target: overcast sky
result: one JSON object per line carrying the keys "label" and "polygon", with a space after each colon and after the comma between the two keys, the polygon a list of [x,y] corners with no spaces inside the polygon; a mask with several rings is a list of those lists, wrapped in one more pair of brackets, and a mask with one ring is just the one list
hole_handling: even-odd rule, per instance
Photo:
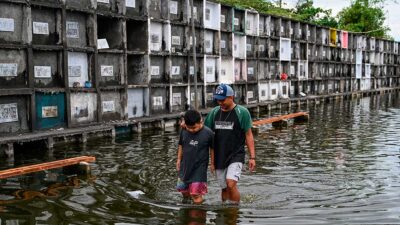
{"label": "overcast sky", "polygon": [[[389,34],[394,37],[396,41],[400,41],[400,3],[395,3],[392,1],[387,1],[386,5],[385,6],[386,20],[386,24],[390,27],[391,31],[390,30]],[[314,6],[320,7],[326,9],[332,9],[333,14],[336,15],[341,9],[350,5],[350,0],[314,0]],[[297,0],[283,0],[283,2],[287,3],[288,6],[292,6],[296,4]]]}

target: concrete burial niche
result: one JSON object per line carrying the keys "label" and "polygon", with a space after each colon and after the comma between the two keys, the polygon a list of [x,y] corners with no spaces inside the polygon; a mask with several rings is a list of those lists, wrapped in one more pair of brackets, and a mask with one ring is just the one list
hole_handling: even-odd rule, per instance
{"label": "concrete burial niche", "polygon": [[40,88],[51,88],[64,87],[64,79],[62,71],[62,51],[43,51],[33,50],[33,60],[34,82],[34,86]]}
{"label": "concrete burial niche", "polygon": [[[196,53],[202,54],[203,52],[204,54],[204,30],[203,30],[196,28],[195,31],[195,41]],[[193,41],[191,29],[188,28],[186,31],[186,37],[189,37],[188,42],[187,40],[188,49],[190,49],[190,53],[194,52],[193,51],[192,45],[193,47]]]}
{"label": "concrete burial niche", "polygon": [[[67,8],[74,9],[81,9],[79,10],[85,9],[83,10],[93,9],[95,8],[94,5],[96,2],[92,0],[65,0],[65,4]],[[92,4],[93,1],[93,6]]]}
{"label": "concrete burial niche", "polygon": [[150,68],[149,66],[150,82],[153,83],[163,83],[167,82],[168,73],[166,65],[167,58],[162,56],[150,56]]}
{"label": "concrete burial niche", "polygon": [[290,79],[298,79],[299,74],[298,69],[299,65],[298,61],[291,61],[290,64],[290,73],[288,74]]}
{"label": "concrete burial niche", "polygon": [[79,126],[85,124],[91,123],[97,121],[97,94],[95,93],[71,93],[70,96],[70,102],[71,106],[70,110],[71,116],[71,124],[74,126]]}
{"label": "concrete burial niche", "polygon": [[206,94],[205,99],[206,107],[214,107],[218,105],[216,101],[214,100],[214,96],[213,96],[215,91],[216,85],[207,85],[206,88]]}
{"label": "concrete burial niche", "polygon": [[229,6],[221,5],[221,10],[220,23],[220,27],[221,31],[224,31],[231,32],[233,27],[232,28],[233,16],[233,8]]}
{"label": "concrete burial niche", "polygon": [[169,112],[169,106],[168,108],[169,102],[169,88],[165,87],[152,87],[150,90],[150,114],[153,115],[160,114],[164,114]]}
{"label": "concrete burial niche", "polygon": [[269,58],[274,59],[279,59],[280,57],[280,47],[279,49],[280,44],[280,40],[278,39],[270,39],[268,49],[267,49],[269,54]]}
{"label": "concrete burial niche", "polygon": [[94,30],[94,20],[92,16],[88,14],[84,13],[80,13],[71,11],[67,11],[65,25],[66,23],[66,38],[68,47],[83,47],[94,46],[93,34]]}
{"label": "concrete burial niche", "polygon": [[258,103],[258,87],[259,89],[258,84],[248,84],[246,94],[247,104],[254,104]]}
{"label": "concrete burial niche", "polygon": [[169,28],[168,29],[169,25],[157,22],[150,22],[149,47],[152,52],[154,52],[169,51],[170,39],[170,32],[168,32]]}
{"label": "concrete burial niche", "polygon": [[281,18],[280,29],[280,37],[289,38],[291,38],[291,32],[290,34],[291,29],[291,25],[290,20],[288,20]]}
{"label": "concrete burial niche", "polygon": [[58,45],[62,43],[61,38],[61,11],[56,9],[43,7],[32,7],[31,12],[32,10],[32,44],[37,45]]}
{"label": "concrete burial niche", "polygon": [[125,84],[124,75],[125,74],[124,69],[124,58],[122,54],[100,53],[98,55],[98,64],[97,73],[100,75],[99,84],[102,87],[113,86]]}
{"label": "concrete burial niche", "polygon": [[258,80],[262,81],[266,81],[266,80],[270,79],[269,74],[269,61],[267,60],[259,60],[258,63]]}
{"label": "concrete burial niche", "polygon": [[237,58],[245,59],[246,57],[246,46],[247,48],[246,41],[246,36],[235,34],[234,33],[233,42],[233,56]]}
{"label": "concrete burial niche", "polygon": [[16,50],[0,49],[0,88],[19,88],[28,87],[27,58],[26,52],[23,50]]}
{"label": "concrete burial niche", "polygon": [[261,58],[267,58],[268,56],[268,43],[269,43],[267,38],[265,38],[259,37],[257,43],[255,47],[256,53],[256,57]]}
{"label": "concrete burial niche", "polygon": [[298,64],[298,79],[308,79],[308,61],[306,60],[300,60]]}
{"label": "concrete burial niche", "polygon": [[[97,45],[98,49],[118,49],[122,50],[124,48],[123,43],[123,36],[121,35],[115,35],[118,34],[122,34],[123,28],[123,24],[121,20],[117,18],[113,18],[104,16],[97,15]],[[107,42],[107,45],[105,45],[105,42]]]}
{"label": "concrete burial niche", "polygon": [[300,43],[298,42],[294,42],[293,40],[291,47],[291,59],[294,60],[298,60],[300,57]]}
{"label": "concrete burial niche", "polygon": [[28,122],[29,114],[29,98],[25,96],[0,96],[0,135],[4,135],[12,133],[20,133],[29,131],[29,120]]}
{"label": "concrete burial niche", "polygon": [[242,84],[234,84],[236,85],[232,85],[232,87],[234,91],[235,97],[234,99],[235,103],[240,104],[246,104],[246,85]]}
{"label": "concrete burial niche", "polygon": [[280,65],[279,61],[273,60],[272,59],[269,63],[269,75],[270,79],[280,79]]}
{"label": "concrete burial niche", "polygon": [[226,56],[232,56],[232,46],[233,44],[232,33],[228,32],[221,32],[220,35],[221,38],[219,46],[220,46],[221,55]]}
{"label": "concrete burial niche", "polygon": [[316,32],[317,28],[316,25],[313,25],[309,24],[308,27],[307,34],[308,40],[312,43],[316,43]]}
{"label": "concrete burial niche", "polygon": [[259,32],[258,33],[259,23],[259,14],[256,12],[251,12],[253,11],[246,10],[246,34],[249,35],[258,36]]}
{"label": "concrete burial niche", "polygon": [[128,89],[127,94],[128,94],[128,98],[127,109],[128,118],[134,118],[148,116],[149,108],[149,89],[147,88],[136,88],[132,89]]}
{"label": "concrete burial niche", "polygon": [[219,32],[217,32],[210,30],[205,30],[204,33],[204,50],[205,54],[215,55],[219,55],[220,49],[220,43]]}
{"label": "concrete burial niche", "polygon": [[269,92],[270,94],[269,87],[269,83],[260,83],[259,86],[258,91],[259,89],[259,101],[261,102],[268,101],[269,99]]}
{"label": "concrete burial niche", "polygon": [[[196,26],[204,27],[203,26],[204,24],[203,17],[204,1],[202,0],[193,0],[193,5],[194,22]],[[192,11],[191,7],[188,6],[187,8],[188,12],[187,12],[189,20],[191,17],[192,19],[191,14],[192,16],[191,9]]]}
{"label": "concrete burial niche", "polygon": [[204,27],[210,29],[216,30],[220,30],[220,25],[221,13],[220,4],[215,3],[207,1],[205,1],[204,16]]}
{"label": "concrete burial niche", "polygon": [[188,66],[187,61],[187,57],[185,56],[171,56],[170,58],[171,62],[170,73],[170,79],[172,83],[187,83],[188,79],[188,69],[187,71]]}
{"label": "concrete burial niche", "polygon": [[167,0],[148,0],[149,8],[149,15],[151,18],[158,19],[162,19],[166,20],[170,17],[168,17],[169,5],[169,1]]}
{"label": "concrete burial niche", "polygon": [[233,20],[233,30],[234,32],[245,33],[245,12],[244,10],[236,9],[235,7],[234,11]]}
{"label": "concrete burial niche", "polygon": [[187,51],[186,46],[186,38],[185,40],[186,35],[185,30],[185,26],[181,25],[179,25],[171,24],[171,37],[170,35],[171,51],[173,53],[184,53]]}
{"label": "concrete burial niche", "polygon": [[[197,89],[198,105],[201,106],[203,105],[203,86],[198,85]],[[195,105],[195,88],[194,86],[190,86],[190,105],[193,106]]]}
{"label": "concrete burial niche", "polygon": [[63,127],[66,125],[65,108],[65,93],[49,93],[35,92],[36,114],[36,120],[35,129],[48,129],[52,128]]}
{"label": "concrete burial niche", "polygon": [[256,57],[257,45],[257,37],[249,36],[247,36],[246,39],[246,56],[247,58],[251,58]]}
{"label": "concrete burial niche", "polygon": [[143,52],[147,52],[148,50],[148,28],[147,21],[128,20],[126,21],[127,43],[127,51]]}
{"label": "concrete burial niche", "polygon": [[282,61],[290,61],[291,57],[291,39],[284,38],[280,38],[280,54],[279,54],[281,62]]}
{"label": "concrete burial niche", "polygon": [[121,14],[123,13],[123,9],[125,2],[125,0],[96,0],[97,4],[97,11],[109,13],[110,12],[114,13]]}
{"label": "concrete burial niche", "polygon": [[221,60],[221,70],[219,78],[219,83],[231,84],[234,83],[235,79],[234,74],[234,62],[232,57],[223,57]]}
{"label": "concrete burial niche", "polygon": [[204,63],[204,68],[205,82],[207,83],[211,83],[216,82],[219,74],[219,63],[218,58],[212,57],[207,57],[206,55]]}
{"label": "concrete burial niche", "polygon": [[169,10],[169,18],[171,22],[186,22],[187,20],[187,15],[188,15],[185,9],[187,8],[186,1],[184,0],[170,0],[168,4]]}
{"label": "concrete burial niche", "polygon": [[69,87],[84,87],[86,81],[92,81],[90,80],[89,71],[89,65],[88,54],[84,53],[76,52],[68,52],[68,79]]}
{"label": "concrete burial niche", "polygon": [[269,84],[269,92],[270,90],[269,96],[269,100],[277,100],[279,96],[280,88],[280,81],[271,81]]}
{"label": "concrete burial niche", "polygon": [[[201,65],[204,65],[204,57],[197,57],[196,61],[197,63],[197,68],[196,72],[197,76],[197,82],[199,83],[203,83],[204,79],[204,67]],[[189,57],[188,59],[188,63],[189,67],[186,69],[188,69],[188,73],[190,76],[190,83],[193,84],[194,82],[194,62],[193,57]]]}
{"label": "concrete burial niche", "polygon": [[182,112],[186,110],[187,106],[188,98],[187,93],[188,95],[187,89],[186,87],[182,87],[176,86],[177,87],[172,87],[171,100],[170,98],[171,104],[171,108],[172,112]]}
{"label": "concrete burial niche", "polygon": [[258,69],[258,65],[257,60],[253,59],[255,60],[247,60],[246,64],[247,68],[247,81],[257,81]]}
{"label": "concrete burial niche", "polygon": [[145,0],[125,0],[125,11],[126,9],[125,15],[128,17],[142,17],[147,16],[147,1]]}
{"label": "concrete burial niche", "polygon": [[125,112],[124,107],[126,100],[123,93],[120,91],[115,91],[111,92],[102,92],[101,95],[101,101],[102,117],[102,121],[106,122],[123,120],[125,116]]}
{"label": "concrete burial niche", "polygon": [[28,20],[26,15],[28,10],[23,4],[19,4],[5,3],[0,2],[0,16],[1,14],[0,23],[0,43],[9,43],[22,44],[28,42],[27,27],[27,22]]}
{"label": "concrete burial niche", "polygon": [[235,81],[246,81],[247,79],[247,71],[246,60],[240,59],[235,59],[234,62],[234,71]]}
{"label": "concrete burial niche", "polygon": [[307,49],[307,44],[305,43],[300,43],[299,55],[299,59],[304,60],[308,59],[307,52],[308,54]]}
{"label": "concrete burial niche", "polygon": [[149,70],[148,64],[149,66],[149,56],[141,55],[128,55],[128,85],[133,85],[148,84],[150,79],[149,73],[148,68]]}

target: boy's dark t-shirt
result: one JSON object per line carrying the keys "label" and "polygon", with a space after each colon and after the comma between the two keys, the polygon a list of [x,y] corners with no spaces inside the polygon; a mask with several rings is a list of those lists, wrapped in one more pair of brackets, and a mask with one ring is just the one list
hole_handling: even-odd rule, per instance
{"label": "boy's dark t-shirt", "polygon": [[182,130],[179,141],[179,145],[182,145],[182,149],[183,153],[181,162],[180,167],[179,175],[182,180],[187,183],[198,182],[207,182],[207,171],[209,159],[209,148],[213,148],[213,134],[212,130],[207,127],[203,126],[201,130],[194,134],[191,133],[186,130]]}

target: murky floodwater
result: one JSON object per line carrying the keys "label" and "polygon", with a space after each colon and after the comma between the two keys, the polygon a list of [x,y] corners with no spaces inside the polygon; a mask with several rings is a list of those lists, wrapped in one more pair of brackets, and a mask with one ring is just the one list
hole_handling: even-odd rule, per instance
{"label": "murky floodwater", "polygon": [[[180,206],[181,197],[174,189],[176,178],[175,166],[178,131],[169,131],[131,136],[117,139],[115,144],[105,140],[91,141],[84,149],[81,145],[60,147],[56,149],[53,156],[31,150],[28,157],[17,155],[15,163],[19,165],[80,155],[95,155],[98,161],[92,166],[92,177],[68,177],[57,171],[10,179],[2,182],[0,190],[0,212],[1,224],[267,224],[317,224],[400,223],[400,124],[400,95],[393,94],[356,100],[331,103],[309,108],[310,122],[302,124],[293,124],[289,128],[280,130],[274,129],[269,126],[263,127],[256,137],[257,170],[254,174],[245,171],[239,183],[239,187],[242,195],[242,204],[238,207],[221,206],[218,187],[214,178],[209,175],[209,193],[206,197],[205,206],[199,207]],[[133,199],[126,192],[138,190],[145,193],[140,199]],[[5,161],[1,161],[3,169],[7,167]],[[288,113],[282,112],[274,112],[269,115]]]}

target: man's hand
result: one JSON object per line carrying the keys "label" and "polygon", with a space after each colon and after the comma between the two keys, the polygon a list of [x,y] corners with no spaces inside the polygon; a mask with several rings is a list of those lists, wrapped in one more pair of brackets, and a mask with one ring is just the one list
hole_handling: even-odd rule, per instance
{"label": "man's hand", "polygon": [[180,160],[177,160],[176,165],[176,169],[179,173],[180,167]]}
{"label": "man's hand", "polygon": [[254,171],[256,166],[256,162],[255,159],[249,159],[249,164],[248,164],[250,172],[253,172]]}

